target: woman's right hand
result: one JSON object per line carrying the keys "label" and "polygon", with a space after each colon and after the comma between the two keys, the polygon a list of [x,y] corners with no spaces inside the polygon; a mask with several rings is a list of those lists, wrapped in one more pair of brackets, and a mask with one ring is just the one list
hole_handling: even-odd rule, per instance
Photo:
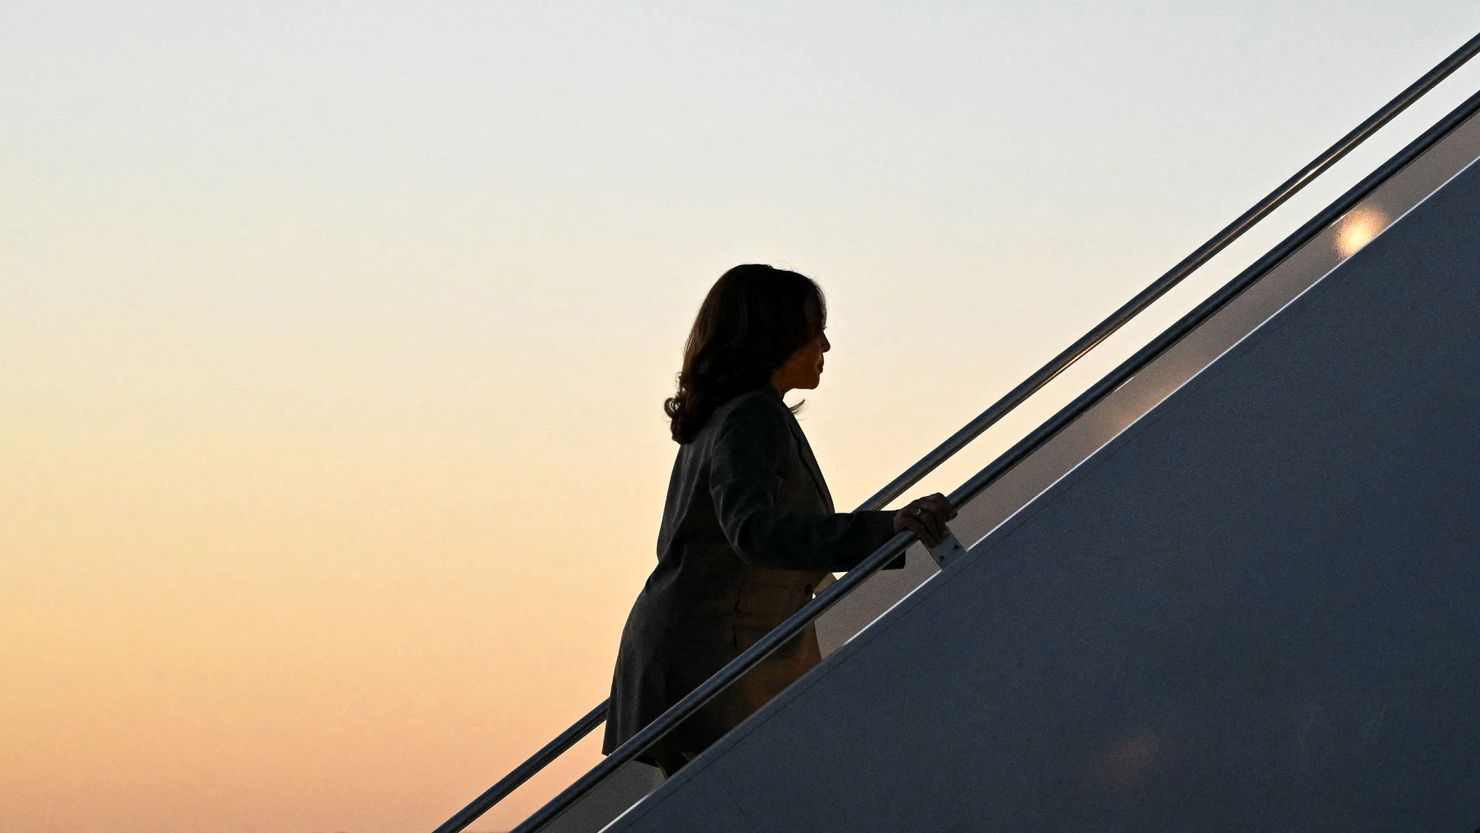
{"label": "woman's right hand", "polygon": [[913,533],[928,546],[936,546],[946,533],[946,522],[956,517],[957,512],[942,494],[936,493],[913,501],[895,514],[893,518],[893,528],[895,532],[907,531]]}

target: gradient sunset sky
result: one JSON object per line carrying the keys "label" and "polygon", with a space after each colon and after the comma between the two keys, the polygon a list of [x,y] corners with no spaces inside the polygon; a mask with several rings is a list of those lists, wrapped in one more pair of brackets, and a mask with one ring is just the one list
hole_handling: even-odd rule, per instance
{"label": "gradient sunset sky", "polygon": [[[810,274],[829,292],[832,353],[801,419],[840,506],[852,507],[997,398],[1480,29],[1475,1],[1170,3],[537,3],[4,3],[0,15],[0,633],[0,829],[22,833],[391,833],[431,829],[606,695],[621,624],[654,559],[654,539],[674,450],[662,414],[691,318],[710,282],[736,262],[765,262]],[[1347,185],[1480,85],[1470,67],[1331,175]],[[1276,239],[1272,230],[1231,251],[1115,348],[1123,355]],[[590,743],[473,828],[504,830],[597,758]],[[916,490],[949,490],[1048,411],[1040,404]],[[1338,190],[1332,183],[1280,211],[1272,228],[1290,230]]]}

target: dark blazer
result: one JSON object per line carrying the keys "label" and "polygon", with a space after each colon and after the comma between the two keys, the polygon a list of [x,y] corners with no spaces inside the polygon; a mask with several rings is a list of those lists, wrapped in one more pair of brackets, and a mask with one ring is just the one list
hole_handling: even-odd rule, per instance
{"label": "dark blazer", "polygon": [[[603,752],[612,751],[805,604],[819,581],[830,572],[850,569],[893,536],[891,512],[837,513],[803,432],[783,400],[769,386],[737,397],[718,408],[695,438],[680,447],[670,480],[657,546],[658,563],[633,606],[622,635],[612,688]],[[652,763],[676,751],[695,755],[820,661],[815,630],[810,626],[708,704],[641,758]]]}

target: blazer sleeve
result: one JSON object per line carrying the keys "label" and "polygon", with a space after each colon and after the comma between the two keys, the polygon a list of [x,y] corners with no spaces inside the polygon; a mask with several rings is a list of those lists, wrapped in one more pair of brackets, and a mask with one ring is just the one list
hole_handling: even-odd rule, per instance
{"label": "blazer sleeve", "polygon": [[718,521],[730,545],[743,561],[758,567],[831,571],[849,570],[893,537],[892,513],[880,511],[829,514],[798,511],[779,504],[776,498],[786,455],[794,454],[791,434],[783,415],[770,403],[756,402],[754,406],[735,408],[718,428],[711,456],[709,485]]}

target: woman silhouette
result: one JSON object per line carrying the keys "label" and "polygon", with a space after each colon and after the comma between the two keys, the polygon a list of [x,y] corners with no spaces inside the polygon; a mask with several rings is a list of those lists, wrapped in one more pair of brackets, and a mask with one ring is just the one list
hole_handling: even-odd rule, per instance
{"label": "woman silhouette", "polygon": [[[907,530],[934,545],[955,511],[939,493],[915,501],[899,512],[837,513],[804,434],[782,397],[788,390],[817,388],[828,349],[824,297],[815,283],[801,274],[761,265],[741,265],[728,270],[708,292],[689,334],[676,394],[664,403],[673,438],[680,445],[671,476],[657,542],[658,563],[635,602],[622,634],[602,752],[609,753],[807,603],[825,574],[854,567],[898,531]],[[640,756],[670,775],[820,661],[815,631],[810,625]]]}

